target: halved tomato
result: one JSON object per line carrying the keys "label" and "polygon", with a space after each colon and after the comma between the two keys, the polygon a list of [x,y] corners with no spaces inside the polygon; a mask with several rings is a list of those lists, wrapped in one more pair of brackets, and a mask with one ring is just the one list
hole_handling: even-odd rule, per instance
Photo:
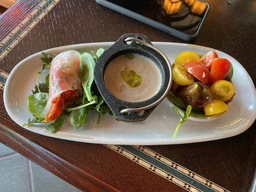
{"label": "halved tomato", "polygon": [[210,83],[214,83],[215,81],[224,79],[228,73],[230,68],[230,64],[229,60],[222,58],[217,58],[213,60],[212,65],[210,72],[209,81]]}
{"label": "halved tomato", "polygon": [[182,65],[174,65],[173,70],[172,68],[173,74],[173,79],[176,84],[179,85],[183,86],[191,84],[194,82],[194,78],[187,70],[186,71]]}
{"label": "halved tomato", "polygon": [[200,61],[200,58],[198,54],[192,51],[184,51],[180,53],[180,55],[179,53],[175,59],[174,64],[177,65],[181,65],[189,61]]}
{"label": "halved tomato", "polygon": [[220,100],[214,99],[208,103],[204,108],[205,115],[208,116],[218,114],[225,112],[228,108],[227,104],[224,102]]}
{"label": "halved tomato", "polygon": [[187,62],[183,64],[183,67],[191,74],[200,81],[205,84],[209,83],[208,82],[209,76],[209,70],[199,61],[189,61],[191,62]]}
{"label": "halved tomato", "polygon": [[190,85],[183,87],[180,88],[177,92],[177,96],[181,98],[188,104],[192,106],[192,107],[201,108],[208,104],[212,99],[212,97],[209,89],[207,86],[200,82],[195,82]]}
{"label": "halved tomato", "polygon": [[211,85],[210,90],[212,95],[214,99],[218,99],[223,101],[227,101],[231,99],[234,95],[235,91],[235,89],[232,83],[228,81],[224,80],[218,80]]}
{"label": "halved tomato", "polygon": [[201,58],[201,62],[205,65],[208,70],[210,70],[212,65],[213,60],[216,58],[218,58],[218,56],[216,52],[212,51],[211,51],[207,53]]}

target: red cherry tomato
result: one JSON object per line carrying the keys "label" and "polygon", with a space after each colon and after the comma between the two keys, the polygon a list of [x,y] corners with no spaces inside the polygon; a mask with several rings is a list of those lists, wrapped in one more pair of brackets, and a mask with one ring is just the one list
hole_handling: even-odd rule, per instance
{"label": "red cherry tomato", "polygon": [[215,81],[224,79],[228,73],[229,71],[230,66],[230,62],[226,59],[222,58],[217,58],[213,60],[211,69],[209,77],[209,81],[210,83],[214,83]]}
{"label": "red cherry tomato", "polygon": [[212,63],[215,58],[218,58],[218,56],[216,52],[212,51],[211,51],[207,53],[201,58],[201,61],[207,68],[209,70],[211,69]]}
{"label": "red cherry tomato", "polygon": [[191,61],[184,63],[183,66],[187,71],[200,81],[205,84],[209,83],[208,82],[209,75],[209,71],[201,62],[197,61]]}

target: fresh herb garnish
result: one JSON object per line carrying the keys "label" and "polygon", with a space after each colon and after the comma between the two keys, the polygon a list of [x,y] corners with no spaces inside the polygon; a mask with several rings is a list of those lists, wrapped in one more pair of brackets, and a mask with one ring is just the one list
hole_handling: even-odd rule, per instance
{"label": "fresh herb garnish", "polygon": [[173,106],[172,109],[179,115],[180,119],[180,121],[178,125],[175,130],[174,135],[173,133],[173,137],[176,137],[176,135],[178,131],[180,126],[187,120],[191,113],[192,107],[191,105],[188,105],[185,112],[183,118],[182,116],[177,108],[178,107]]}

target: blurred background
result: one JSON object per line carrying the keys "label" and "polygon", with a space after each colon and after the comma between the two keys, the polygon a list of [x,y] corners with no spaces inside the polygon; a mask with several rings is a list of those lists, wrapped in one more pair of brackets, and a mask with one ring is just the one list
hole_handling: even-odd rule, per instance
{"label": "blurred background", "polygon": [[7,9],[13,5],[17,0],[0,0],[0,15],[4,13]]}

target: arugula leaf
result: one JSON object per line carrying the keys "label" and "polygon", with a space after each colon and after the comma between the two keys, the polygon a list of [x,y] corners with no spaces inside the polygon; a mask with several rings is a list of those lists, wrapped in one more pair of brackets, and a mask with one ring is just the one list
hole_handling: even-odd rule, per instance
{"label": "arugula leaf", "polygon": [[[170,100],[176,105],[183,111],[185,111],[188,105],[186,103],[182,98],[176,96],[171,92],[169,92],[167,96],[168,99]],[[204,114],[203,109],[197,108],[192,108],[192,112],[191,110],[190,116],[193,116],[201,118],[206,118],[206,116]]]}
{"label": "arugula leaf", "polygon": [[[45,78],[45,83],[47,87],[49,88],[49,77],[51,75],[48,74]],[[49,90],[48,88],[48,92],[49,92]]]}
{"label": "arugula leaf", "polygon": [[42,70],[38,73],[40,74],[44,72],[49,69],[50,69],[51,65],[51,63],[54,57],[50,54],[43,52],[41,54],[40,60],[41,58],[42,64]]}
{"label": "arugula leaf", "polygon": [[44,52],[42,52],[41,58],[42,64],[42,70],[38,72],[39,75],[37,80],[37,84],[35,86],[35,90],[32,90],[33,94],[40,92],[49,92],[49,74],[46,75],[45,79],[45,83],[39,83],[40,77],[41,79],[42,74],[47,73],[51,66],[51,63],[53,59],[53,56]]}
{"label": "arugula leaf", "polygon": [[45,126],[44,128],[51,133],[56,133],[58,130],[59,132],[59,130],[62,125],[64,121],[65,114],[63,112],[62,114],[57,117],[56,117],[55,121],[54,121],[51,123]]}
{"label": "arugula leaf", "polygon": [[96,54],[98,58],[103,54],[104,50],[103,48],[100,48],[98,49]]}
{"label": "arugula leaf", "polygon": [[187,105],[185,101],[181,98],[176,96],[170,91],[167,96],[174,104],[183,109],[186,109]]}
{"label": "arugula leaf", "polygon": [[201,59],[204,55],[203,54],[199,54],[199,58]]}
{"label": "arugula leaf", "polygon": [[192,107],[191,105],[188,105],[186,109],[186,113],[185,111],[184,116],[183,118],[182,116],[177,108],[178,107],[173,106],[172,109],[179,115],[180,119],[180,121],[178,125],[175,130],[173,137],[176,137],[176,135],[180,126],[187,120],[191,113]]}
{"label": "arugula leaf", "polygon": [[[94,70],[95,62],[104,51],[104,49],[98,49],[96,54],[93,51],[94,57],[92,57],[92,55],[88,53],[83,53],[80,57],[80,66],[79,75],[82,82],[83,89],[85,94],[84,95],[82,102],[77,106],[70,108],[65,109],[70,112],[71,111],[69,119],[71,125],[77,128],[81,127],[85,120],[88,112],[90,111],[92,105],[97,104],[98,102],[98,95],[100,96],[100,94],[99,94],[93,95],[92,87],[94,79]],[[99,109],[98,106],[96,110]]]}
{"label": "arugula leaf", "polygon": [[99,57],[103,54],[104,50],[105,49],[101,48],[99,49],[98,49],[96,53],[92,51],[92,52],[94,56],[93,58],[95,62],[96,62]]}
{"label": "arugula leaf", "polygon": [[86,107],[82,107],[84,108],[80,108],[75,110],[70,113],[69,119],[72,126],[76,128],[80,128],[83,124],[87,116],[89,110],[88,109],[90,108]]}
{"label": "arugula leaf", "polygon": [[91,87],[94,80],[94,69],[95,63],[92,56],[88,53],[83,53],[80,57],[80,71],[79,71],[81,82],[82,80],[82,85],[85,93],[88,100],[89,101],[91,102],[93,98],[92,96]]}
{"label": "arugula leaf", "polygon": [[111,114],[111,111],[107,104],[105,102],[102,96],[100,94],[99,98],[99,102],[98,103],[95,107],[95,108],[97,111],[99,115],[98,116],[98,124],[100,121],[101,116],[105,115],[107,113]]}
{"label": "arugula leaf", "polygon": [[233,66],[231,62],[230,63],[230,67],[228,73],[224,79],[224,80],[231,81],[231,80],[233,76],[233,72],[234,74],[233,70]]}
{"label": "arugula leaf", "polygon": [[77,128],[81,127],[85,120],[87,115],[90,110],[90,106],[97,103],[98,101],[98,99],[96,95],[94,95],[92,100],[91,102],[87,102],[84,104],[71,108],[66,108],[66,111],[71,111],[69,118],[69,120],[72,126],[76,128]]}
{"label": "arugula leaf", "polygon": [[23,127],[38,123],[45,121],[44,120],[44,118],[34,117],[32,118],[34,119],[31,119],[29,118],[27,123],[22,124]]}
{"label": "arugula leaf", "polygon": [[49,87],[44,83],[38,83],[40,84],[36,84],[34,88],[34,90],[32,90],[32,92],[33,94],[42,92],[47,93],[49,92]]}
{"label": "arugula leaf", "polygon": [[39,118],[44,118],[44,109],[48,101],[48,93],[35,93],[35,94],[28,96],[27,95],[28,108],[31,113],[35,116]]}
{"label": "arugula leaf", "polygon": [[66,108],[65,110],[69,112],[79,109],[86,107],[88,107],[94,104],[98,103],[98,98],[95,94],[93,97],[92,95],[92,101],[90,102],[88,101],[84,103],[74,107]]}
{"label": "arugula leaf", "polygon": [[110,108],[108,106],[105,102],[102,96],[99,97],[99,102],[98,103],[95,107],[95,108],[99,114],[103,116],[104,114],[105,116],[105,114],[110,112]]}

